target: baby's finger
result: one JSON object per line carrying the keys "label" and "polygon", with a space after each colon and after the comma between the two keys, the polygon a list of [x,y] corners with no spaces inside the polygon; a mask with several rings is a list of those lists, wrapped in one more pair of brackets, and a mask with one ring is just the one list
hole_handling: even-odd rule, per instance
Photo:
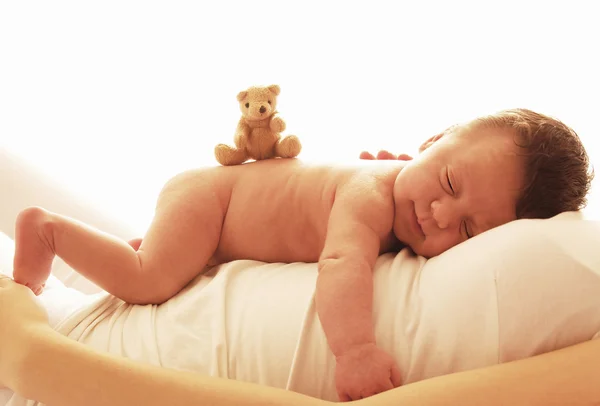
{"label": "baby's finger", "polygon": [[391,381],[394,388],[398,387],[402,385],[402,377],[399,368],[395,365],[391,367],[390,375]]}
{"label": "baby's finger", "polygon": [[387,391],[393,389],[394,387],[393,383],[391,379],[387,379],[379,385],[375,393],[378,393]]}
{"label": "baby's finger", "polygon": [[346,402],[354,401],[362,399],[362,394],[363,390],[357,386],[353,386],[353,387],[348,388],[349,390],[343,393],[338,392],[338,396],[339,396],[341,401]]}
{"label": "baby's finger", "polygon": [[338,392],[338,397],[341,403],[342,402],[348,402],[353,401],[347,393],[342,393]]}
{"label": "baby's finger", "polygon": [[374,391],[363,392],[360,398],[360,399],[364,399],[378,394],[387,391],[385,390],[372,390]]}

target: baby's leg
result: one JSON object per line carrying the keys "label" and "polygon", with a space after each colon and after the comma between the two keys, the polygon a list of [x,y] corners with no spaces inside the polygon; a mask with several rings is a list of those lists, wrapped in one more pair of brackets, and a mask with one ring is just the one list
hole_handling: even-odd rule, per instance
{"label": "baby's leg", "polygon": [[26,285],[37,295],[41,293],[46,281],[50,275],[53,260],[55,255],[47,232],[39,227],[40,223],[41,217],[45,215],[45,211],[40,211],[30,208],[21,212],[17,218],[15,229],[15,238],[14,277],[17,282]]}
{"label": "baby's leg", "polygon": [[161,303],[174,295],[201,271],[218,246],[226,205],[213,185],[212,179],[196,171],[178,175],[167,184],[159,196],[154,219],[137,252],[126,242],[69,218],[35,207],[24,210],[18,217],[16,232],[16,249],[14,263],[14,276],[17,281],[39,291],[48,276],[54,255],[58,255],[71,267],[108,292],[130,303]]}

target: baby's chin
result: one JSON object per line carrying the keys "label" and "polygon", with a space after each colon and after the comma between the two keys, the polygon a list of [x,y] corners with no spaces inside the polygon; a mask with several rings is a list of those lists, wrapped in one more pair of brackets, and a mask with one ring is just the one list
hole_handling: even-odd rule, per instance
{"label": "baby's chin", "polygon": [[443,251],[442,252],[438,252],[433,250],[428,247],[426,247],[421,243],[416,243],[412,244],[403,244],[408,247],[417,255],[423,257],[427,259],[434,257],[442,253]]}
{"label": "baby's chin", "polygon": [[417,255],[427,258],[438,254],[431,255],[433,254],[424,246],[424,242],[422,239],[421,241],[405,242],[406,238],[403,238],[403,232],[397,232],[396,227],[394,229],[394,234],[399,243],[400,249],[408,247]]}

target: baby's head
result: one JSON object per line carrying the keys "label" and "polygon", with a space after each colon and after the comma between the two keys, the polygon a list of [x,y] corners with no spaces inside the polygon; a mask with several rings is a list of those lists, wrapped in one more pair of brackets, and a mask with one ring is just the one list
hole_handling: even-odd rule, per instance
{"label": "baby's head", "polygon": [[473,236],[516,219],[527,218],[550,218],[562,212],[579,210],[584,207],[593,176],[589,169],[589,159],[577,134],[558,120],[524,109],[513,109],[478,118],[467,123],[453,126],[428,140],[420,149],[421,154],[404,168],[397,178],[394,190],[396,205],[394,231],[398,239],[408,245],[418,254],[428,257],[437,255]]}

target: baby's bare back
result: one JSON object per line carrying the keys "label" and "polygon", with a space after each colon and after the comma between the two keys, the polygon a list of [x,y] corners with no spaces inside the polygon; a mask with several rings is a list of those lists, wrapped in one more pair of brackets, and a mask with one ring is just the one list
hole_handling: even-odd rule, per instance
{"label": "baby's bare back", "polygon": [[[355,166],[332,166],[307,164],[295,159],[291,160],[276,159],[256,162],[239,166],[214,168],[198,172],[198,176],[210,176],[212,184],[224,205],[225,213],[219,244],[209,264],[213,265],[238,259],[251,259],[269,262],[316,262],[324,246],[329,217],[337,193],[363,177],[378,180],[369,187],[375,197],[379,188],[389,189],[391,200],[391,190],[397,169],[390,170],[391,166],[378,166],[368,163]],[[370,176],[374,172],[382,172],[386,173],[380,177]],[[382,216],[390,214],[382,212]]]}
{"label": "baby's bare back", "polygon": [[351,176],[350,172],[329,167],[309,166],[297,160],[268,160],[232,167],[219,168],[214,173],[219,179],[217,186],[220,194],[230,194],[229,203],[227,207],[219,244],[213,259],[218,263],[239,259],[253,259],[269,262],[315,262],[323,246],[329,215],[337,189]]}

